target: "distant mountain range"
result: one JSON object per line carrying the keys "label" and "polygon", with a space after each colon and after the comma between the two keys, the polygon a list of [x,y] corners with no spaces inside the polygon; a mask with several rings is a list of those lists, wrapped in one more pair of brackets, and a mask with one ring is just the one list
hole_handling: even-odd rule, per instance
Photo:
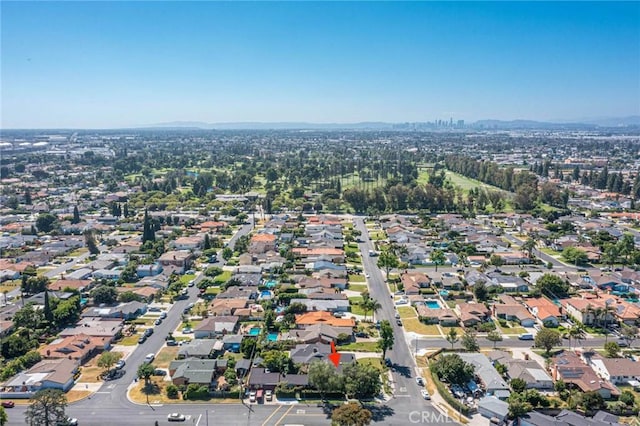
{"label": "distant mountain range", "polygon": [[[233,130],[387,130],[415,128],[429,130],[431,123],[423,122],[401,123],[379,122],[333,123],[285,122],[234,122],[212,123],[189,121],[177,121],[137,127],[145,129],[184,129]],[[640,116],[629,116],[625,117],[609,117],[586,119],[573,122],[557,121],[509,120],[498,120],[488,119],[465,124],[466,129],[499,129],[506,130],[527,129],[531,130],[536,129],[546,130],[557,129],[574,130],[600,128],[635,127],[640,127]],[[440,130],[447,130],[447,127],[439,127]]]}

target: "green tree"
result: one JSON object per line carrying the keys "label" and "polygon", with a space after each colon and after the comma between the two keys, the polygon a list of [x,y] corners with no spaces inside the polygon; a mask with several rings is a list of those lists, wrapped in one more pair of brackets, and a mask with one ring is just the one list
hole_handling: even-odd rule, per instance
{"label": "green tree", "polygon": [[114,287],[106,285],[102,285],[92,290],[90,294],[95,304],[114,304],[117,300],[118,295],[116,290]]}
{"label": "green tree", "polygon": [[536,286],[540,291],[542,293],[550,297],[554,298],[563,297],[567,295],[569,290],[569,284],[565,282],[562,278],[554,274],[546,273],[536,281]]}
{"label": "green tree", "polygon": [[499,267],[503,265],[504,263],[504,262],[503,258],[495,254],[490,257],[490,264],[494,266]]}
{"label": "green tree", "polygon": [[628,326],[623,324],[621,330],[621,334],[623,339],[626,341],[628,346],[631,346],[633,342],[637,339],[638,335],[638,327],[636,326]]}
{"label": "green tree", "polygon": [[308,371],[308,376],[309,384],[319,392],[322,400],[325,400],[325,395],[329,392],[342,392],[344,388],[344,382],[342,377],[337,373],[336,368],[331,364],[320,360],[310,363]]}
{"label": "green tree", "polygon": [[262,352],[261,356],[263,359],[263,363],[264,367],[272,371],[279,372],[288,373],[290,361],[289,354],[288,356],[287,352],[276,350]]}
{"label": "green tree", "polygon": [[168,398],[173,399],[177,399],[179,395],[179,389],[176,385],[172,384],[168,384],[166,388],[166,394]]}
{"label": "green tree", "polygon": [[341,426],[365,426],[370,424],[372,419],[372,413],[357,402],[348,402],[350,403],[343,404],[334,409],[331,417],[332,423]]}
{"label": "green tree", "polygon": [[473,365],[466,362],[457,354],[449,354],[440,356],[437,360],[432,363],[431,368],[432,372],[441,380],[453,384],[459,384],[461,385],[469,382],[469,380],[473,378],[475,369]]}
{"label": "green tree", "polygon": [[251,358],[254,352],[257,345],[257,342],[255,338],[243,338],[241,342],[240,349],[244,357],[244,358],[249,359]]}
{"label": "green tree", "polygon": [[520,378],[514,378],[510,380],[510,385],[513,392],[521,393],[522,392],[526,389],[526,385],[527,385],[526,381]]}
{"label": "green tree", "polygon": [[385,276],[388,284],[390,280],[389,274],[391,269],[398,267],[399,261],[397,257],[394,253],[389,250],[383,250],[380,254],[378,258],[377,265],[380,268],[384,268],[385,272]]}
{"label": "green tree", "polygon": [[51,324],[53,323],[53,314],[49,298],[49,292],[45,290],[44,295],[44,299],[43,314],[45,319]]}
{"label": "green tree", "polygon": [[155,241],[155,230],[150,217],[146,208],[145,210],[143,224],[143,231],[142,242],[143,244],[149,241]]}
{"label": "green tree", "polygon": [[548,355],[553,347],[561,345],[561,337],[559,333],[555,330],[547,328],[543,328],[535,335],[535,346],[540,348],[544,348],[547,354]]}
{"label": "green tree", "polygon": [[56,426],[57,423],[66,419],[65,411],[67,404],[66,396],[61,390],[53,389],[45,389],[37,392],[31,399],[31,403],[25,413],[26,423],[32,426]]}
{"label": "green tree", "polygon": [[153,374],[155,370],[154,366],[150,363],[144,363],[140,365],[139,366],[137,372],[137,377],[140,379],[144,379],[146,388],[149,384],[149,380],[150,378]]}
{"label": "green tree", "polygon": [[584,265],[588,262],[588,258],[587,254],[584,250],[574,247],[565,247],[562,252],[562,256],[566,261],[575,265],[580,266]]}
{"label": "green tree", "polygon": [[501,333],[499,331],[495,330],[490,332],[487,335],[487,340],[492,341],[494,349],[496,348],[497,341],[498,342],[503,341],[503,337]]}
{"label": "green tree", "polygon": [[478,280],[473,287],[473,292],[475,297],[478,302],[482,302],[487,300],[488,294],[488,293],[485,282],[482,280]]}
{"label": "green tree", "polygon": [[71,221],[72,224],[77,224],[81,222],[78,206],[76,205],[75,207],[74,205],[73,216],[73,217]]}
{"label": "green tree", "polygon": [[536,246],[536,242],[533,238],[529,238],[522,244],[521,249],[527,253],[530,260],[533,258],[533,252]]}
{"label": "green tree", "polygon": [[225,261],[228,261],[233,255],[233,251],[231,248],[227,247],[225,247],[222,252],[222,256]]}
{"label": "green tree", "polygon": [[451,344],[452,351],[453,350],[455,343],[459,342],[458,334],[455,328],[451,328],[446,336],[446,340]]}
{"label": "green tree", "polygon": [[635,402],[635,397],[633,393],[631,391],[627,390],[623,390],[619,398],[619,401],[623,402],[625,405],[629,406],[633,406]]}
{"label": "green tree", "polygon": [[580,324],[575,324],[569,329],[568,334],[569,339],[574,341],[575,342],[577,342],[585,338],[585,334],[584,327]]}
{"label": "green tree", "polygon": [[472,352],[476,352],[480,350],[477,340],[475,331],[471,330],[467,330],[463,335],[461,340],[461,344],[466,351]]}
{"label": "green tree", "polygon": [[238,381],[237,379],[237,375],[234,369],[232,368],[227,368],[227,369],[224,374],[224,377],[226,381],[229,386],[234,386],[236,385]]}
{"label": "green tree", "polygon": [[96,255],[101,253],[97,243],[93,230],[87,230],[84,232],[85,244],[86,246],[90,254]]}
{"label": "green tree", "polygon": [[444,252],[440,249],[436,249],[431,253],[430,258],[431,262],[435,265],[435,270],[437,273],[438,267],[439,265],[443,265],[446,261],[446,257]]}
{"label": "green tree", "polygon": [[394,342],[394,336],[392,326],[388,320],[382,320],[380,323],[380,339],[378,343],[379,346],[382,350],[382,356],[384,359],[386,355],[386,351],[392,349]]}
{"label": "green tree", "polygon": [[509,418],[514,420],[526,415],[528,413],[532,411],[533,409],[532,405],[527,402],[523,401],[519,399],[509,399],[508,412]]}
{"label": "green tree", "polygon": [[606,342],[604,346],[605,351],[608,358],[618,358],[620,353],[620,346],[615,342]]}
{"label": "green tree", "polygon": [[582,394],[580,400],[580,404],[586,412],[594,412],[606,408],[606,404],[602,395],[596,391],[590,391]]}
{"label": "green tree", "polygon": [[97,365],[102,368],[107,372],[122,358],[122,353],[118,352],[105,351],[101,355],[98,360]]}
{"label": "green tree", "polygon": [[54,215],[50,213],[40,213],[36,220],[36,226],[39,232],[47,233],[51,232],[55,230],[59,227],[58,218]]}
{"label": "green tree", "polygon": [[7,424],[8,420],[8,416],[4,408],[0,406],[0,426],[4,426]]}
{"label": "green tree", "polygon": [[382,386],[380,379],[380,371],[376,368],[369,364],[363,364],[356,362],[344,366],[343,371],[343,375],[345,391],[347,398],[355,398],[359,399],[370,398],[377,396],[381,390]]}

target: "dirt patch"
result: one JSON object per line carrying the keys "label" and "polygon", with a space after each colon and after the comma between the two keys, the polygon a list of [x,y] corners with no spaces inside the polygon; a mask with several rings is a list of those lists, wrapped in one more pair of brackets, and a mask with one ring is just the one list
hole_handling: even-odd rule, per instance
{"label": "dirt patch", "polygon": [[76,402],[85,398],[89,396],[92,392],[87,390],[83,391],[73,390],[71,390],[66,393],[67,401],[69,403],[71,403]]}

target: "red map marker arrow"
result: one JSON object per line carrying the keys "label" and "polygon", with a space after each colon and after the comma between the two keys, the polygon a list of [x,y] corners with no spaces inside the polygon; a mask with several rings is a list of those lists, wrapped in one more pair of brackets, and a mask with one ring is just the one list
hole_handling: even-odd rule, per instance
{"label": "red map marker arrow", "polygon": [[337,369],[339,367],[341,354],[337,352],[335,346],[335,344],[332,340],[331,345],[331,354],[328,355],[329,360],[334,364]]}

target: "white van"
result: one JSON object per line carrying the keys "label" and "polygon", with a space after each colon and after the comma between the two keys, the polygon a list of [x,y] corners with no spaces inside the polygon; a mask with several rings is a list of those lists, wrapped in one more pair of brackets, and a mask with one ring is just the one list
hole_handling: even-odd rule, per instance
{"label": "white van", "polygon": [[533,334],[527,333],[526,334],[522,334],[518,337],[520,341],[521,340],[534,340],[534,338]]}
{"label": "white van", "polygon": [[145,358],[145,363],[151,363],[155,358],[155,354],[151,353],[149,353]]}

